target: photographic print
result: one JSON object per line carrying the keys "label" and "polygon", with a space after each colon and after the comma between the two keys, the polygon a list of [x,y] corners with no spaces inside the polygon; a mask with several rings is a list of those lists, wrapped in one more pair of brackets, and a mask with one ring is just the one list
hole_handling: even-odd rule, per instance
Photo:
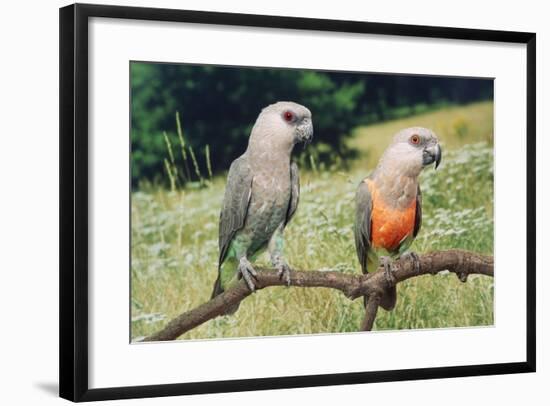
{"label": "photographic print", "polygon": [[[536,201],[536,37],[535,33],[215,12],[78,4],[60,8],[60,182],[60,329],[59,333],[60,397],[81,401],[274,389],[531,372],[536,370]],[[495,256],[498,261],[498,285],[494,281]],[[506,192],[511,182],[518,191],[512,196]]]}
{"label": "photographic print", "polygon": [[[399,280],[397,264],[405,264],[412,273],[419,272],[423,256],[430,253],[465,254],[458,260],[482,261],[493,254],[493,79],[477,78],[158,63],[130,62],[131,128],[131,342],[152,339],[157,332],[172,328],[172,333],[155,339],[205,339],[355,332],[359,330],[390,330],[491,326],[493,322],[493,278],[478,274],[456,274],[448,270]],[[367,275],[379,270],[380,290],[360,298],[341,289],[326,289],[340,277]],[[236,286],[247,291],[245,300],[229,301],[204,309],[206,304]],[[197,316],[192,309],[208,313],[181,334],[176,325]],[[298,276],[310,270],[324,280]],[[262,275],[275,275],[271,284],[261,282]],[[369,321],[369,297],[375,306]]]}

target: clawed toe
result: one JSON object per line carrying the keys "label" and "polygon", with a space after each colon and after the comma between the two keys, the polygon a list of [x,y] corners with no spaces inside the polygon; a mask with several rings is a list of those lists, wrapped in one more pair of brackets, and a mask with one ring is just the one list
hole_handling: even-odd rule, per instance
{"label": "clawed toe", "polygon": [[416,274],[419,274],[420,272],[420,262],[418,254],[417,254],[414,252],[410,252],[406,254],[406,257],[412,261],[414,269]]}
{"label": "clawed toe", "polygon": [[253,279],[257,277],[257,272],[246,258],[241,258],[239,265],[239,272],[245,281],[251,291],[254,292],[256,288]]}
{"label": "clawed toe", "polygon": [[278,267],[278,275],[280,279],[286,282],[287,286],[290,286],[291,281],[290,278],[290,268],[287,264],[283,264]]}
{"label": "clawed toe", "polygon": [[390,286],[394,284],[394,279],[392,273],[392,262],[391,258],[384,256],[382,258],[381,256],[381,261],[384,268],[384,272],[385,278],[387,282]]}

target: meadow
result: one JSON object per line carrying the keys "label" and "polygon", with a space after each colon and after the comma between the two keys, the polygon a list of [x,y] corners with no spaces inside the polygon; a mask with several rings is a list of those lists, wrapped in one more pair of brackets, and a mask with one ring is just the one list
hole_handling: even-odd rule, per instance
{"label": "meadow", "polygon": [[[423,226],[411,249],[418,253],[454,248],[460,248],[487,254],[493,253],[493,103],[480,102],[464,106],[450,107],[397,120],[355,129],[349,144],[359,152],[357,159],[350,163],[347,170],[328,170],[313,165],[301,168],[301,195],[297,214],[285,230],[285,252],[288,263],[295,269],[328,269],[360,274],[353,239],[354,197],[357,183],[370,173],[395,132],[410,125],[432,128],[439,136],[443,150],[443,159],[438,171],[426,168],[421,177],[423,200]],[[207,188],[167,190],[159,187],[132,192],[131,219],[131,334],[134,341],[158,330],[170,319],[209,300],[217,273],[219,212],[225,185],[225,176],[213,177]],[[255,293],[244,301],[235,315],[216,318],[182,335],[179,339],[193,339],[349,332],[357,331],[364,314],[361,298],[352,302],[334,289],[272,287]],[[454,275],[443,272],[435,276],[422,276],[399,284],[397,306],[391,313],[380,309],[373,330],[383,330],[480,326],[493,325],[493,278],[473,275],[463,284]],[[268,256],[262,255],[257,263],[269,267]]]}

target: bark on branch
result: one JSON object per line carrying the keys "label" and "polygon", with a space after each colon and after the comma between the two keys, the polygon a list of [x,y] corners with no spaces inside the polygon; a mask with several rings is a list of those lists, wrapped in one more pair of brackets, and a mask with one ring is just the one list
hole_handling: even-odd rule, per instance
{"label": "bark on branch", "polygon": [[[321,287],[337,289],[352,300],[362,296],[367,296],[366,317],[360,329],[365,330],[371,330],[376,316],[379,300],[385,288],[395,285],[403,281],[420,275],[433,274],[446,270],[454,273],[465,283],[469,274],[480,274],[490,276],[494,276],[493,257],[462,250],[448,250],[429,253],[419,256],[419,265],[418,269],[410,259],[401,259],[393,262],[393,280],[388,280],[384,274],[383,267],[372,273],[361,275],[332,271],[291,271],[291,287]],[[224,313],[224,309],[241,301],[251,294],[245,282],[241,281],[220,295],[205,303],[174,318],[161,330],[143,339],[143,341],[160,341],[175,340],[184,333]],[[258,290],[271,286],[282,286],[286,283],[280,279],[276,270],[257,268],[258,274],[256,285]]]}

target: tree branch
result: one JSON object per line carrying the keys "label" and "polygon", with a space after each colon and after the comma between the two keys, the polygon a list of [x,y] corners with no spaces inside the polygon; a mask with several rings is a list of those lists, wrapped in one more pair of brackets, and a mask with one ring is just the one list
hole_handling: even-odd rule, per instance
{"label": "tree branch", "polygon": [[[473,274],[478,274],[494,276],[493,257],[462,250],[448,250],[424,254],[419,257],[419,268],[415,269],[413,262],[407,259],[401,259],[393,262],[393,281],[388,281],[383,272],[383,268],[379,268],[376,272],[360,275],[335,271],[292,271],[290,277],[291,287],[320,287],[331,288],[339,290],[351,300],[364,296],[368,297],[365,319],[361,327],[362,330],[371,330],[375,319],[381,295],[384,290],[405,280],[418,276],[428,274],[435,274],[443,270],[447,270],[456,274],[462,282],[466,282],[468,275]],[[175,340],[184,333],[211,319],[223,314],[225,309],[241,301],[251,294],[245,282],[242,280],[222,294],[205,303],[174,318],[161,330],[143,339],[143,341],[160,341]],[[280,279],[276,270],[257,268],[258,274],[256,285],[258,290],[271,286],[283,286],[287,284]]]}

